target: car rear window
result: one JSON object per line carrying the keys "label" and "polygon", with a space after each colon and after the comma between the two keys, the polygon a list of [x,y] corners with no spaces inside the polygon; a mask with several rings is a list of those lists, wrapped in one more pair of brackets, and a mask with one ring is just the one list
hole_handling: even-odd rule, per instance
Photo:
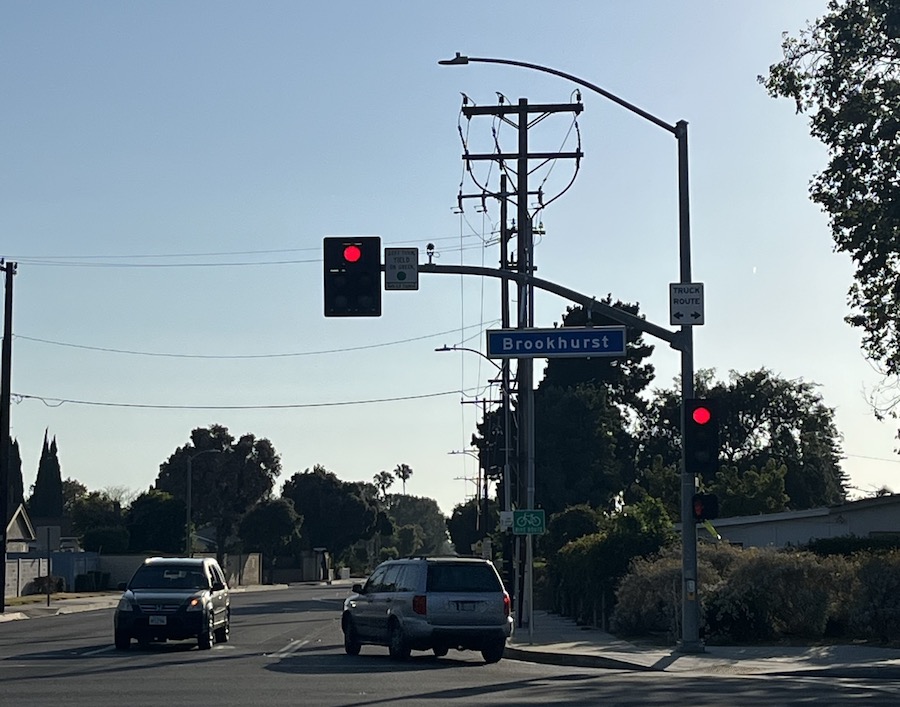
{"label": "car rear window", "polygon": [[130,589],[208,589],[210,585],[207,577],[201,568],[178,566],[153,565],[140,567],[130,581]]}
{"label": "car rear window", "polygon": [[473,563],[459,564],[440,563],[442,564],[429,564],[427,572],[427,592],[496,592],[503,590],[495,571],[490,565]]}

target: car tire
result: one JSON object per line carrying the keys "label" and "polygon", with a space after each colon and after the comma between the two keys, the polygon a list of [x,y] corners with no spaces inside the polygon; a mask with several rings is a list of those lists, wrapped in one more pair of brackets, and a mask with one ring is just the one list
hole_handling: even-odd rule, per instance
{"label": "car tire", "polygon": [[409,645],[398,622],[394,620],[389,629],[389,653],[391,658],[395,660],[402,661],[409,658],[411,650]]}
{"label": "car tire", "polygon": [[206,629],[199,634],[197,642],[198,644],[198,649],[205,650],[211,649],[215,641],[215,634],[212,614],[207,619]]}
{"label": "car tire", "polygon": [[500,641],[484,646],[481,651],[482,657],[486,663],[498,663],[502,658],[505,651],[505,639],[504,641]]}
{"label": "car tire", "polygon": [[129,650],[131,641],[130,637],[126,634],[119,632],[115,632],[114,637],[114,642],[116,650],[123,651]]}
{"label": "car tire", "polygon": [[226,616],[225,623],[219,628],[215,630],[214,634],[215,642],[218,643],[227,643],[230,638],[230,615]]}
{"label": "car tire", "polygon": [[441,647],[435,647],[432,649],[435,657],[440,658],[446,656],[450,650],[446,647]]}
{"label": "car tire", "polygon": [[359,655],[361,648],[361,644],[353,620],[348,618],[345,623],[343,632],[344,634],[344,650],[347,655],[355,656]]}

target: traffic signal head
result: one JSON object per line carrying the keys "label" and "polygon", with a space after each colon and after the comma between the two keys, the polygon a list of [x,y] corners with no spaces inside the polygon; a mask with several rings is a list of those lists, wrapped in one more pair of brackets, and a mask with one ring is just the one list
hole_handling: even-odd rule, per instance
{"label": "traffic signal head", "polygon": [[704,399],[686,399],[684,403],[684,452],[687,471],[711,480],[718,470],[720,449],[719,434],[719,414],[717,401]]}
{"label": "traffic signal head", "polygon": [[707,520],[712,520],[718,518],[719,513],[718,502],[718,497],[714,494],[696,493],[692,499],[692,511],[695,521],[700,522]]}
{"label": "traffic signal head", "polygon": [[347,316],[352,317],[381,316],[381,296],[382,288],[381,265],[381,238],[376,236],[359,237],[326,237],[323,242],[324,268],[324,316],[329,317]]}

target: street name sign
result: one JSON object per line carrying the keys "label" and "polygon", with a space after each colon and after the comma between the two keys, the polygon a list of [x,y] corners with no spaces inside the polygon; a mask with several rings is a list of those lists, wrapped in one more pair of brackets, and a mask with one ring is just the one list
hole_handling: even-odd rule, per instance
{"label": "street name sign", "polygon": [[625,326],[610,326],[608,327],[565,327],[549,329],[504,329],[487,331],[487,357],[492,358],[526,358],[601,357],[624,356],[626,349]]}
{"label": "street name sign", "polygon": [[669,297],[670,301],[670,324],[674,326],[681,325],[697,326],[704,324],[704,283],[670,283]]}
{"label": "street name sign", "polygon": [[385,272],[385,290],[418,290],[418,248],[385,248],[384,252]]}
{"label": "street name sign", "polygon": [[535,510],[517,510],[513,511],[513,533],[516,535],[542,535],[545,531],[545,513],[543,509],[537,509]]}

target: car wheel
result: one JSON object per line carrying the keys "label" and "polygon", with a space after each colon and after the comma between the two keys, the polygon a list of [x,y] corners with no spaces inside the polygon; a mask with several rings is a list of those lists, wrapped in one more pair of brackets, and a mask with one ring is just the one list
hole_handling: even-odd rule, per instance
{"label": "car wheel", "polygon": [[211,649],[215,641],[215,634],[212,614],[208,617],[205,630],[198,635],[198,648],[204,650]]}
{"label": "car wheel", "polygon": [[497,663],[502,659],[505,649],[505,641],[498,641],[494,643],[486,645],[481,651],[482,657],[486,663]]}
{"label": "car wheel", "polygon": [[434,656],[439,658],[447,655],[449,650],[447,647],[434,647],[433,652]]}
{"label": "car wheel", "polygon": [[348,618],[344,627],[344,648],[347,655],[355,656],[360,654],[361,644],[355,627],[352,620]]}
{"label": "car wheel", "polygon": [[115,632],[114,637],[114,642],[116,650],[124,651],[129,650],[131,641],[130,637],[126,634],[119,632]]}
{"label": "car wheel", "polygon": [[230,616],[226,616],[225,623],[219,628],[215,630],[215,643],[228,643],[230,636]]}
{"label": "car wheel", "polygon": [[395,660],[405,660],[409,658],[411,651],[399,623],[395,621],[391,626],[389,630],[389,653],[391,658]]}

